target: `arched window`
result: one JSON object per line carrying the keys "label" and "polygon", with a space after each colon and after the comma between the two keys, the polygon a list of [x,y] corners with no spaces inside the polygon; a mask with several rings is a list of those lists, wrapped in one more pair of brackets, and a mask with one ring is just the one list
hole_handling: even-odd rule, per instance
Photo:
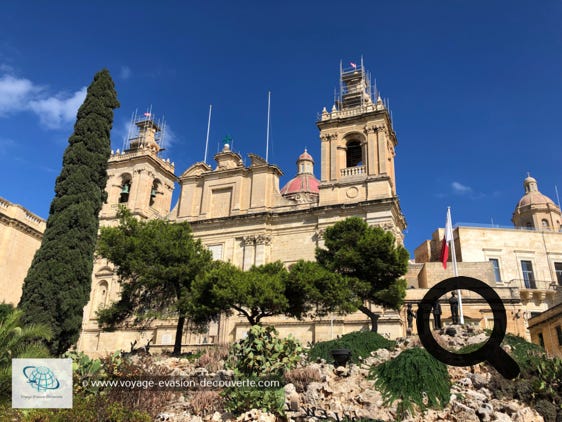
{"label": "arched window", "polygon": [[526,224],[526,228],[528,229],[532,229],[533,227],[532,223],[531,222],[527,222]]}
{"label": "arched window", "polygon": [[106,307],[108,299],[108,281],[102,279],[97,285],[95,289],[94,294],[92,306],[90,316],[94,320],[97,316],[97,311]]}
{"label": "arched window", "polygon": [[542,219],[541,224],[542,224],[542,228],[545,229],[549,229],[549,224],[547,220],[546,219]]}
{"label": "arched window", "polygon": [[346,167],[352,167],[361,166],[363,162],[362,151],[361,143],[356,140],[352,140],[347,143],[346,148],[347,146],[346,157]]}
{"label": "arched window", "polygon": [[131,189],[131,181],[130,176],[127,175],[122,178],[121,190],[119,199],[119,203],[126,203],[128,202]]}
{"label": "arched window", "polygon": [[152,185],[150,196],[149,206],[153,206],[155,202],[156,196],[156,195],[160,193],[158,190],[160,183],[158,180],[155,180]]}

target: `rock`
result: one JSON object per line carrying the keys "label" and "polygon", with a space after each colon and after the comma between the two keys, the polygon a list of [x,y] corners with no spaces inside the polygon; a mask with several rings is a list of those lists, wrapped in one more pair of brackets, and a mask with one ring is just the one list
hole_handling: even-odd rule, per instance
{"label": "rock", "polygon": [[484,403],[480,406],[476,412],[476,414],[480,417],[482,421],[486,422],[491,421],[491,417],[494,411],[493,407],[488,403]]}
{"label": "rock", "polygon": [[481,403],[487,400],[487,396],[485,394],[471,390],[467,390],[464,395],[468,398],[470,398],[480,403]]}
{"label": "rock", "polygon": [[457,332],[457,331],[454,327],[450,326],[446,328],[445,333],[446,334],[452,337],[456,336]]}
{"label": "rock", "polygon": [[512,415],[516,413],[521,409],[521,405],[515,401],[510,401],[504,404],[504,412],[508,414],[508,415]]}
{"label": "rock", "polygon": [[338,376],[343,377],[347,377],[349,376],[351,371],[350,370],[349,368],[341,366],[338,367],[334,369],[334,373]]}
{"label": "rock", "polygon": [[507,414],[500,412],[494,412],[494,419],[492,420],[499,422],[510,422],[513,420]]}
{"label": "rock", "polygon": [[512,347],[509,345],[506,345],[502,346],[502,349],[506,352],[510,353],[512,351]]}
{"label": "rock", "polygon": [[476,344],[486,342],[488,339],[489,338],[487,334],[486,333],[482,333],[475,336],[469,337],[467,338],[466,343],[468,345]]}
{"label": "rock", "polygon": [[491,374],[482,374],[476,373],[478,374],[469,374],[468,376],[472,381],[472,386],[473,384],[475,388],[480,388],[488,385],[491,378]]}
{"label": "rock", "polygon": [[377,357],[384,360],[385,361],[389,359],[390,359],[391,355],[389,350],[382,348],[383,349],[379,349],[376,351],[371,353],[371,356]]}
{"label": "rock", "polygon": [[223,420],[222,417],[222,415],[218,412],[216,412],[212,415],[211,420],[213,422],[221,422]]}
{"label": "rock", "polygon": [[463,378],[462,378],[456,382],[458,383],[458,384],[466,388],[470,388],[472,385],[473,384],[471,379],[467,377]]}
{"label": "rock", "polygon": [[483,387],[479,389],[478,392],[485,395],[488,398],[486,399],[490,399],[492,396],[492,394],[490,390],[484,387]]}
{"label": "rock", "polygon": [[512,417],[512,422],[544,422],[544,418],[535,411],[528,407],[524,407],[516,412]]}
{"label": "rock", "polygon": [[234,378],[234,371],[232,370],[221,369],[216,372],[216,378],[218,378],[220,380],[229,380]]}
{"label": "rock", "polygon": [[284,389],[285,395],[292,395],[290,394],[296,393],[296,387],[291,383],[284,385]]}
{"label": "rock", "polygon": [[161,413],[156,416],[156,417],[158,421],[169,421],[176,415],[169,413]]}

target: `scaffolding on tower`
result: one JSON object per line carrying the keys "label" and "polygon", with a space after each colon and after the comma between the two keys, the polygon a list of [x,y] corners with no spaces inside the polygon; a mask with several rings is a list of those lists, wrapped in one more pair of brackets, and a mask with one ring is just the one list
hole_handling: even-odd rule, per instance
{"label": "scaffolding on tower", "polygon": [[123,148],[125,152],[137,151],[143,149],[148,149],[159,155],[165,148],[166,121],[162,115],[158,120],[152,112],[152,105],[142,114],[138,114],[137,110],[132,114],[127,136]]}

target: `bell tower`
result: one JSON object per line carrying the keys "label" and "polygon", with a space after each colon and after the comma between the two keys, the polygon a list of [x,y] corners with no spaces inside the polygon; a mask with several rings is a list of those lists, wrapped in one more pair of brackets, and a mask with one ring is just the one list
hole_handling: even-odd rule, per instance
{"label": "bell tower", "polygon": [[135,214],[143,218],[155,218],[167,216],[170,212],[173,188],[176,178],[174,174],[174,164],[168,159],[164,159],[159,156],[163,148],[164,122],[156,122],[151,113],[146,113],[140,117],[133,117],[130,132],[137,132],[132,137],[130,136],[123,151],[112,152],[108,165],[108,182],[106,186],[108,198],[102,209],[100,216],[101,221],[114,219],[119,206],[124,205]]}
{"label": "bell tower", "polygon": [[317,124],[320,131],[321,147],[321,182],[319,188],[319,205],[353,204],[362,203],[368,204],[372,210],[367,219],[369,223],[380,225],[395,232],[395,236],[399,239],[403,237],[402,232],[405,228],[405,220],[400,208],[397,196],[394,163],[397,140],[392,124],[390,114],[377,91],[371,85],[370,77],[361,60],[360,64],[350,63],[350,68],[344,68],[340,63],[340,88],[339,93],[330,111],[324,108]]}

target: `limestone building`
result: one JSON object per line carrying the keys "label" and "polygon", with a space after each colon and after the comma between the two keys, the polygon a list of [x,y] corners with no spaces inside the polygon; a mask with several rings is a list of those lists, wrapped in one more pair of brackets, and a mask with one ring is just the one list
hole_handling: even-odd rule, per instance
{"label": "limestone building", "polygon": [[[177,177],[180,189],[178,203],[170,210],[172,192],[176,178],[173,165],[159,157],[158,126],[150,117],[136,122],[138,133],[125,151],[114,153],[109,162],[108,200],[101,212],[101,224],[116,224],[115,216],[118,205],[123,204],[141,218],[163,218],[190,223],[195,235],[211,250],[215,258],[228,261],[244,269],[279,260],[289,266],[300,259],[314,260],[315,247],[322,245],[322,235],[326,227],[349,216],[361,216],[370,224],[382,227],[392,232],[401,244],[406,224],[397,195],[394,163],[397,140],[389,114],[382,101],[371,88],[365,69],[361,66],[340,71],[341,92],[330,112],[324,109],[317,124],[321,141],[320,180],[314,176],[315,159],[305,150],[298,158],[296,176],[280,189],[279,179],[283,171],[256,154],[249,154],[249,165],[245,166],[241,154],[231,150],[228,141],[214,158],[215,164],[199,162],[193,164]],[[109,263],[98,260],[95,264],[90,304],[86,305],[80,348],[90,353],[103,353],[128,346],[134,340],[152,338],[156,347],[166,348],[172,345],[175,329],[174,321],[162,321],[147,331],[123,330],[119,334],[99,332],[95,319],[96,309],[118,299],[119,288]],[[285,334],[294,333],[304,342],[323,340],[368,326],[368,320],[361,312],[344,318],[330,318],[302,323],[284,318],[267,320]],[[233,341],[242,336],[249,327],[244,319],[234,317],[222,320],[203,335],[185,334],[184,345]],[[396,312],[388,312],[380,321],[380,330],[393,338],[402,333],[401,319]]]}
{"label": "limestone building", "polygon": [[540,345],[552,356],[562,357],[562,302],[541,313],[530,318],[528,323],[531,337],[531,340],[535,343]]}
{"label": "limestone building", "polygon": [[0,303],[4,302],[17,305],[22,293],[22,285],[36,250],[39,248],[46,222],[20,205],[14,204],[0,197]]}
{"label": "limestone building", "polygon": [[[501,227],[477,227],[462,225],[454,228],[454,239],[458,261],[465,265],[469,263],[476,265],[480,264],[488,267],[492,280],[498,288],[516,288],[519,292],[524,312],[520,317],[526,320],[560,303],[560,291],[562,284],[562,249],[561,214],[560,209],[553,201],[538,190],[537,180],[529,176],[524,181],[524,194],[515,207],[512,219],[514,224],[513,228]],[[441,243],[445,229],[438,229],[433,234],[432,239],[426,241],[415,249],[415,263],[432,263],[438,265]],[[460,271],[460,275],[469,275]]]}

